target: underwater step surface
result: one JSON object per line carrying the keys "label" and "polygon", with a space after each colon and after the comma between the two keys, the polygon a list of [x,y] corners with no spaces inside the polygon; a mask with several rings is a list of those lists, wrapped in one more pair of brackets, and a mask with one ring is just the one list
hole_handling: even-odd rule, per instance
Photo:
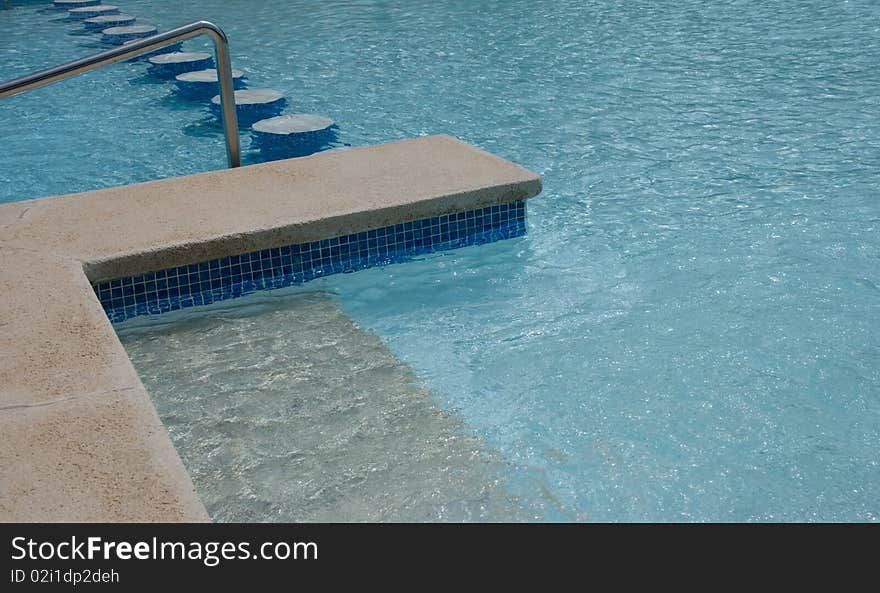
{"label": "underwater step surface", "polygon": [[405,365],[399,363],[377,337],[356,326],[330,297],[317,293],[270,296],[265,292],[248,298],[248,304],[230,309],[211,308],[195,316],[179,316],[173,323],[130,325],[120,331],[120,337],[186,465],[213,521],[270,522],[326,521],[503,521],[532,519],[537,515],[504,489],[499,476],[505,469],[455,415],[442,411]]}

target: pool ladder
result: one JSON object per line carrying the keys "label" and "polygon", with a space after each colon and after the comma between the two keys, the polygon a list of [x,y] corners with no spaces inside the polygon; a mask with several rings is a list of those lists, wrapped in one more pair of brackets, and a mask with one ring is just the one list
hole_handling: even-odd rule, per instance
{"label": "pool ladder", "polygon": [[122,46],[20,77],[0,84],[0,98],[8,97],[108,65],[112,64],[156,50],[183,40],[203,35],[209,36],[214,43],[217,69],[220,86],[221,112],[225,136],[228,164],[229,168],[241,166],[241,152],[235,103],[232,71],[227,36],[219,27],[208,21],[197,21],[157,35],[136,40]]}

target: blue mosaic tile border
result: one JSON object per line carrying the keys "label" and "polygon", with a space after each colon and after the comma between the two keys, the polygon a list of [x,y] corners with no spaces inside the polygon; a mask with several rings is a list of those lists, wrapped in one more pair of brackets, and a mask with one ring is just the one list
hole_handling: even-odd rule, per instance
{"label": "blue mosaic tile border", "polygon": [[419,255],[466,246],[482,244],[523,235],[525,231],[525,201],[517,201],[484,208],[419,220],[322,240],[247,253],[94,284],[93,288],[110,320],[115,323],[143,315],[154,315],[239,297],[261,290],[280,288],[309,281],[324,276],[405,261]]}

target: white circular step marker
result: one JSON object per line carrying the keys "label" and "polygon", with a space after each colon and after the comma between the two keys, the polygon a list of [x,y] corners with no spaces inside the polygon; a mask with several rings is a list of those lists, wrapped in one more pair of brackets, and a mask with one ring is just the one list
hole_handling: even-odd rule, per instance
{"label": "white circular step marker", "polygon": [[129,15],[121,14],[105,15],[89,18],[83,21],[86,29],[100,31],[111,27],[130,26],[135,23],[136,17]]}
{"label": "white circular step marker", "polygon": [[331,118],[314,114],[290,114],[275,117],[255,122],[252,127],[252,137],[255,145],[259,147],[262,153],[272,158],[285,158],[305,156],[327,149],[336,138],[335,129],[336,124]]}
{"label": "white circular step marker", "polygon": [[[284,107],[287,99],[279,92],[272,89],[248,89],[234,91],[236,110],[240,125],[245,126],[259,120],[269,118],[279,114]],[[221,99],[219,94],[211,98],[211,108],[217,117],[221,117]]]}
{"label": "white circular step marker", "polygon": [[158,55],[149,58],[151,69],[151,73],[161,77],[172,78],[182,73],[192,71],[203,70],[214,66],[213,57],[210,53],[204,52],[172,52]]}
{"label": "white circular step marker", "polygon": [[[175,77],[176,88],[179,94],[189,99],[208,100],[219,93],[219,83],[217,70],[213,68],[202,70],[182,73]],[[240,70],[233,69],[232,72],[234,87],[237,90],[243,89],[245,85],[244,78],[244,73]]]}
{"label": "white circular step marker", "polygon": [[120,10],[118,6],[106,5],[94,5],[96,6],[91,6],[72,9],[68,11],[68,18],[75,20],[82,20],[109,15],[116,15],[120,13]]}
{"label": "white circular step marker", "polygon": [[102,30],[103,41],[115,45],[121,45],[128,41],[152,36],[158,33],[158,29],[156,26],[148,25],[134,25],[130,26],[113,27]]}
{"label": "white circular step marker", "polygon": [[56,8],[69,10],[84,7],[95,6],[100,5],[102,0],[54,0],[53,5]]}

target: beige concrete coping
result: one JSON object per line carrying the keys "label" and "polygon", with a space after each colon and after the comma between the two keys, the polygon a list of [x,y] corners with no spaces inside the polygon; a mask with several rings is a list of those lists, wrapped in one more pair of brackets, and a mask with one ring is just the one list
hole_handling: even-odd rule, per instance
{"label": "beige concrete coping", "polygon": [[447,136],[432,136],[371,147],[334,151],[313,156],[70,195],[0,205],[0,461],[0,521],[203,521],[209,518],[153,406],[89,283],[261,249],[315,240],[463,210],[532,197],[542,190],[539,175]]}

